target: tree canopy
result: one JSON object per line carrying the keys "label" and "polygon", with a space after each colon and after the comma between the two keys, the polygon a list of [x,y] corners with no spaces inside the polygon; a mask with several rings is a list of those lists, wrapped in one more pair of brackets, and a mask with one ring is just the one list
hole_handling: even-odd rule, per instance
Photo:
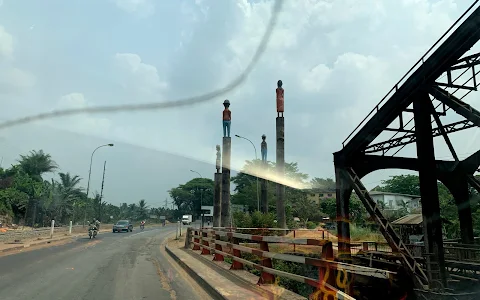
{"label": "tree canopy", "polygon": [[213,205],[213,199],[214,181],[210,179],[206,178],[194,178],[186,183],[182,184],[175,188],[172,188],[169,192],[170,196],[179,210],[185,213],[191,214],[197,217],[200,216],[201,209],[201,205],[208,206]]}
{"label": "tree canopy", "polygon": [[51,218],[62,224],[66,224],[70,221],[82,223],[85,217],[89,219],[94,217],[103,222],[109,222],[121,218],[128,218],[134,221],[147,218],[151,215],[163,215],[173,218],[177,215],[171,209],[165,208],[160,209],[150,208],[145,199],[129,205],[125,203],[118,206],[103,201],[98,193],[94,193],[93,198],[88,198],[80,184],[83,179],[68,172],[58,172],[58,178],[49,181],[42,178],[44,174],[58,170],[58,166],[51,156],[42,150],[33,150],[25,155],[21,155],[16,164],[6,169],[0,168],[0,221],[20,223],[33,226],[49,226]]}

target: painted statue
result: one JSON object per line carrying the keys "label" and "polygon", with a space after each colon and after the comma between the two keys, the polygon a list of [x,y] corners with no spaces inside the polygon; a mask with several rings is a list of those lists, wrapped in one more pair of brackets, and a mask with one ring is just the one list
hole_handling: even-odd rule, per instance
{"label": "painted statue", "polygon": [[283,117],[284,109],[284,90],[282,86],[283,84],[281,80],[278,80],[277,84],[276,95],[277,114],[277,117]]}
{"label": "painted statue", "polygon": [[216,145],[216,167],[217,173],[220,173],[221,161],[221,154],[220,149],[221,151],[220,145]]}
{"label": "painted statue", "polygon": [[224,107],[223,114],[223,136],[226,137],[230,137],[231,119],[231,112],[229,109],[230,104],[229,100],[225,100],[223,103]]}
{"label": "painted statue", "polygon": [[261,150],[261,154],[262,160],[263,162],[267,162],[267,148],[266,135],[264,134],[262,135]]}

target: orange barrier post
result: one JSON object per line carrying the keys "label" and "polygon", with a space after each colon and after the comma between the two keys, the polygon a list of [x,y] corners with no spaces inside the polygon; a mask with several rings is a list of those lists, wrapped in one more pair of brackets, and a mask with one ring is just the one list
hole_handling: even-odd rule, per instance
{"label": "orange barrier post", "polygon": [[[202,245],[209,247],[209,244],[207,239],[208,237],[208,233],[206,232],[202,232],[202,237],[205,239],[202,239]],[[206,255],[211,254],[210,250],[208,248],[202,247],[202,251],[201,253],[202,255]]]}
{"label": "orange barrier post", "polygon": [[[232,270],[240,270],[244,268],[243,264],[237,261],[233,260],[232,264],[230,268]],[[241,251],[237,249],[232,249],[233,251],[233,255],[237,257],[241,258]],[[233,237],[232,240],[232,244],[239,245],[238,239]]]}
{"label": "orange barrier post", "polygon": [[[223,251],[223,246],[217,243],[216,242],[218,240],[220,240],[220,236],[219,235],[215,235],[215,245],[215,249],[219,251]],[[224,261],[224,256],[216,251],[215,252],[214,256],[213,261]]]}
{"label": "orange barrier post", "polygon": [[[265,272],[262,270],[257,284],[271,284],[275,282],[275,276],[272,274]],[[261,264],[262,266],[270,268],[273,268],[272,262],[271,258],[266,258],[262,257]],[[266,242],[261,241],[260,244],[260,249],[263,251],[269,252],[269,250],[268,243]],[[254,253],[253,250],[252,253]]]}
{"label": "orange barrier post", "polygon": [[[194,242],[197,243],[196,245],[195,243],[192,249],[193,250],[201,250],[199,245],[198,244],[199,243],[201,242],[199,241],[198,237],[194,237]],[[195,230],[194,233],[195,236],[198,236],[199,235],[199,231],[197,230]]]}

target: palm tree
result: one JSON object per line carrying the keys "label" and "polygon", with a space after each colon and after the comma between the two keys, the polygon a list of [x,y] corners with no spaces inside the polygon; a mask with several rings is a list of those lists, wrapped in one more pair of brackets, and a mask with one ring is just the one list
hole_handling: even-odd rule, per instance
{"label": "palm tree", "polygon": [[127,218],[132,220],[136,220],[138,215],[138,208],[136,204],[134,203],[128,205],[128,213]]}
{"label": "palm tree", "polygon": [[51,155],[43,152],[43,150],[35,151],[37,150],[33,150],[27,155],[20,155],[20,159],[18,161],[21,168],[28,174],[37,180],[41,182],[41,175],[45,173],[51,172],[57,169],[58,167],[51,157]]}
{"label": "palm tree", "polygon": [[57,187],[58,199],[57,207],[60,209],[59,214],[61,217],[63,219],[69,215],[74,213],[75,207],[78,202],[82,196],[82,188],[78,187],[79,182],[80,183],[81,179],[78,175],[72,176],[68,173],[59,173],[60,181]]}
{"label": "palm tree", "polygon": [[149,208],[144,199],[143,199],[139,201],[138,206],[138,218],[141,219],[146,219],[148,216],[147,212],[149,211],[147,209]]}

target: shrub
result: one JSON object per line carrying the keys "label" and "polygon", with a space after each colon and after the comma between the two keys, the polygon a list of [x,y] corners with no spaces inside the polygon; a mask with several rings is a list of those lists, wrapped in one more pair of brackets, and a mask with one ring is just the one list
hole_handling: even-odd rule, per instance
{"label": "shrub", "polygon": [[314,222],[310,221],[309,220],[306,224],[307,229],[315,229],[317,226],[318,225]]}

